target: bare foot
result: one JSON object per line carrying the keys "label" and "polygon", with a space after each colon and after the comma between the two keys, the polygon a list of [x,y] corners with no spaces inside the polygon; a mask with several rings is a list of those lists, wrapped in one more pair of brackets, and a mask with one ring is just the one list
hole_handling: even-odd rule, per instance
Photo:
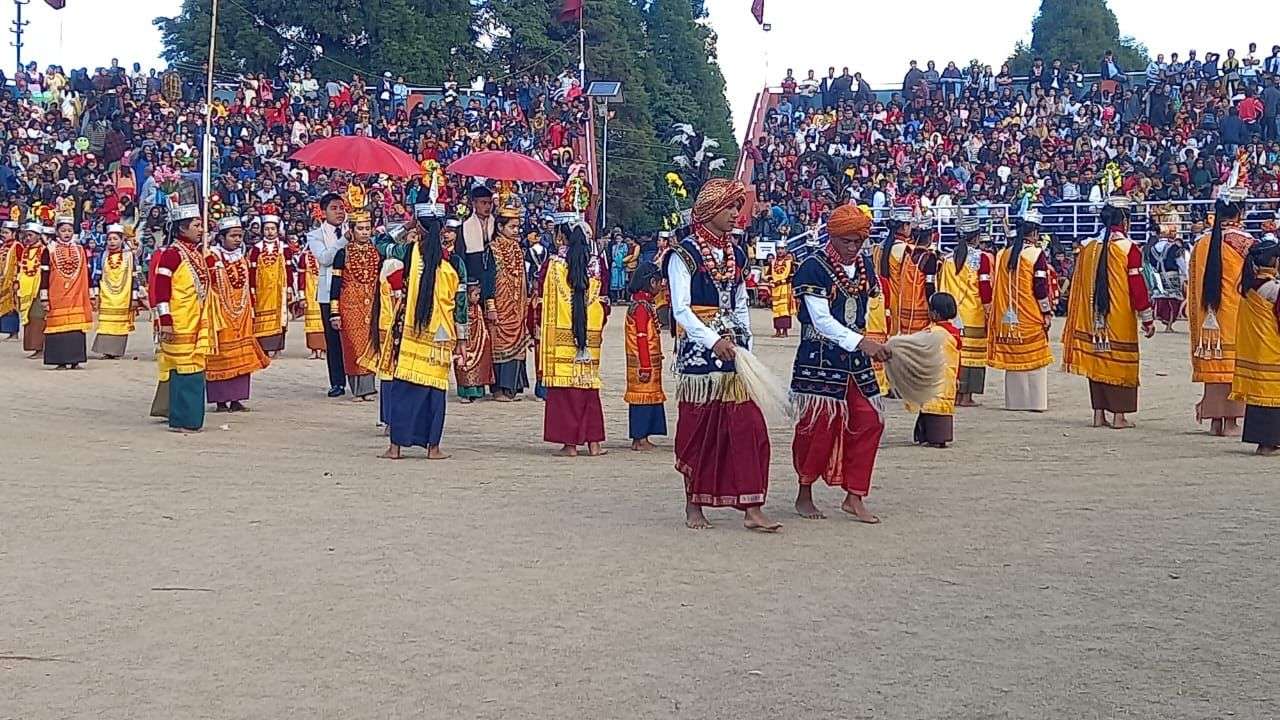
{"label": "bare foot", "polygon": [[1261,456],[1271,456],[1280,453],[1280,447],[1275,446],[1259,445],[1254,454]]}
{"label": "bare foot", "polygon": [[701,507],[688,502],[686,505],[686,527],[693,530],[709,529],[714,527],[706,517]]}
{"label": "bare foot", "polygon": [[401,448],[397,445],[391,444],[386,451],[379,455],[380,458],[392,460],[402,460]]}
{"label": "bare foot", "polygon": [[971,399],[958,399],[955,404],[959,407],[977,407],[981,405],[975,401]]}
{"label": "bare foot", "polygon": [[812,498],[812,488],[811,484],[804,483],[799,485],[798,494],[795,503],[795,511],[803,518],[813,520],[817,520],[826,519],[827,516],[817,507]]}
{"label": "bare foot", "polygon": [[498,394],[491,397],[495,402],[500,402],[507,403],[514,402],[514,398],[508,396],[504,394]]}
{"label": "bare foot", "polygon": [[1110,426],[1114,429],[1131,429],[1136,427],[1135,424],[1127,420],[1118,419]]}
{"label": "bare foot", "polygon": [[216,404],[214,412],[219,413],[228,412],[228,408],[226,403],[220,402]]}
{"label": "bare foot", "polygon": [[562,457],[577,457],[579,453],[577,447],[572,445],[563,445],[560,450],[556,451],[555,455]]}
{"label": "bare foot", "polygon": [[1092,428],[1113,427],[1111,423],[1107,420],[1104,412],[1100,411],[1095,411],[1092,423]]}
{"label": "bare foot", "polygon": [[841,507],[843,511],[856,517],[858,521],[868,524],[876,524],[880,523],[880,519],[869,511],[866,507],[861,497],[855,495],[849,494],[846,498]]}
{"label": "bare foot", "polygon": [[608,454],[608,450],[604,449],[599,442],[595,442],[591,443],[588,443],[588,456],[595,457],[603,456]]}
{"label": "bare foot", "polygon": [[782,530],[783,524],[773,521],[764,514],[760,507],[752,507],[744,511],[744,527],[755,532],[768,533],[776,533]]}
{"label": "bare foot", "polygon": [[28,355],[26,359],[35,359],[41,357],[43,351],[35,351]]}
{"label": "bare foot", "polygon": [[638,451],[642,452],[651,451],[657,449],[657,446],[646,438],[645,439],[633,440],[631,448],[634,451]]}
{"label": "bare foot", "polygon": [[1223,429],[1224,436],[1238,436],[1241,434],[1242,430],[1237,420],[1234,419],[1226,420]]}
{"label": "bare foot", "polygon": [[427,448],[427,459],[432,460],[446,460],[452,457],[451,454],[448,454],[441,451],[438,446],[432,446]]}
{"label": "bare foot", "polygon": [[1219,419],[1215,419],[1211,421],[1210,435],[1218,437],[1225,437],[1224,425],[1223,421]]}
{"label": "bare foot", "polygon": [[202,431],[200,429],[178,428],[169,428],[168,431],[179,434],[187,435],[200,433]]}

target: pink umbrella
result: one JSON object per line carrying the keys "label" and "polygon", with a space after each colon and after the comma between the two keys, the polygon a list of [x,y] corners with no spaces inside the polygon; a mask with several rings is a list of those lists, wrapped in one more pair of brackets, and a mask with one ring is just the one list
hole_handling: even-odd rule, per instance
{"label": "pink umbrella", "polygon": [[411,177],[423,173],[420,164],[409,155],[398,148],[382,141],[363,136],[335,136],[314,141],[292,154],[291,159],[313,166],[347,171],[359,174],[385,174],[396,177]]}
{"label": "pink umbrella", "polygon": [[483,151],[470,154],[450,164],[446,171],[453,174],[505,181],[516,181],[538,183],[552,183],[561,181],[561,176],[541,161],[533,157],[519,153],[506,151]]}

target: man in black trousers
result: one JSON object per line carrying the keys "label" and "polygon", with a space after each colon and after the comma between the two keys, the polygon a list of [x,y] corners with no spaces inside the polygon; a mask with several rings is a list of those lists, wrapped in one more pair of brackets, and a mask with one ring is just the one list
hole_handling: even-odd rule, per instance
{"label": "man in black trousers", "polygon": [[321,312],[326,344],[326,359],[330,386],[327,395],[333,399],[345,394],[345,377],[343,353],[339,331],[332,326],[329,307],[334,257],[347,245],[347,238],[344,233],[347,210],[344,199],[337,193],[328,193],[321,197],[320,206],[324,214],[324,221],[307,235],[307,248],[316,259],[319,269],[316,293]]}

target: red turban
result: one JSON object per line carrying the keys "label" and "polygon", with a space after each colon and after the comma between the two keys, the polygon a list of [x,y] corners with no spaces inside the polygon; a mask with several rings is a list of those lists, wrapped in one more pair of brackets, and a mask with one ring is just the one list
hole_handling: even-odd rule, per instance
{"label": "red turban", "polygon": [[828,221],[828,232],[831,237],[866,239],[870,235],[871,219],[861,208],[851,204],[846,204],[834,209]]}

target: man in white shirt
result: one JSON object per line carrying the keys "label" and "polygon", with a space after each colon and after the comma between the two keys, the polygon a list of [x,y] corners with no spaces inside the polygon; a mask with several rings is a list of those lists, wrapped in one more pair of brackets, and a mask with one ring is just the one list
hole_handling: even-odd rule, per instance
{"label": "man in white shirt", "polygon": [[346,219],[346,205],[342,197],[336,193],[327,193],[320,199],[320,205],[325,217],[321,225],[307,234],[307,248],[315,259],[319,268],[317,281],[316,300],[320,307],[325,337],[327,369],[330,385],[327,395],[332,398],[344,396],[346,380],[340,333],[332,324],[330,316],[331,286],[333,275],[333,263],[338,252],[347,246],[347,239],[343,232]]}
{"label": "man in white shirt", "polygon": [[864,336],[871,299],[879,294],[878,281],[870,256],[861,252],[871,230],[871,219],[858,207],[846,204],[836,209],[828,220],[829,246],[804,260],[792,281],[797,299],[802,302],[799,313],[802,330],[790,388],[799,412],[793,442],[793,465],[800,481],[795,510],[805,519],[825,519],[812,498],[812,486],[821,477],[828,485],[841,487],[846,493],[841,509],[863,523],[876,524],[880,520],[867,509],[862,499],[869,493],[873,468],[883,428],[881,392],[872,362],[890,359],[889,348]]}
{"label": "man in white shirt", "polygon": [[681,331],[676,344],[677,390],[679,416],[675,437],[676,468],[684,475],[686,492],[686,525],[691,529],[711,528],[703,507],[732,507],[744,512],[744,527],[754,531],[772,533],[781,530],[781,524],[772,521],[761,511],[767,495],[770,453],[769,437],[761,410],[748,396],[735,362],[741,349],[751,349],[750,318],[744,276],[747,266],[747,254],[728,239],[746,200],[745,187],[739,182],[716,178],[703,185],[692,210],[693,234],[672,248],[665,261],[673,316]]}
{"label": "man in white shirt", "polygon": [[493,192],[484,186],[480,185],[471,190],[472,213],[462,224],[463,249],[468,283],[482,283],[487,269],[484,255],[494,234],[493,201]]}

